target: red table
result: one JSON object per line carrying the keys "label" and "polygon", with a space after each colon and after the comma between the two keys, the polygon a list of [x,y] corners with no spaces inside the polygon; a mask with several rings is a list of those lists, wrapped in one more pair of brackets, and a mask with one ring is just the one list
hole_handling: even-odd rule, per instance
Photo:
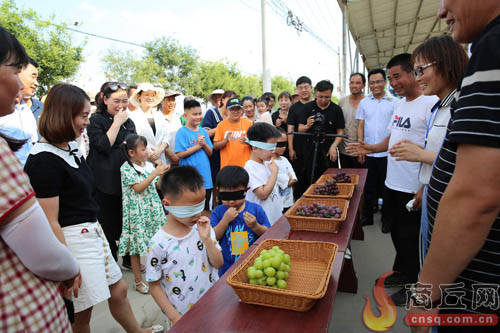
{"label": "red table", "polygon": [[[265,239],[291,239],[335,242],[340,246],[337,254],[327,292],[324,298],[317,301],[313,308],[306,312],[299,312],[242,303],[226,281],[227,276],[237,267],[233,265],[205,295],[172,327],[171,332],[233,332],[239,331],[250,332],[273,332],[282,331],[287,333],[308,331],[312,332],[327,331],[330,317],[337,290],[344,291],[352,291],[357,288],[357,281],[351,260],[344,260],[345,251],[348,247],[357,221],[357,213],[367,174],[367,169],[341,169],[344,173],[360,175],[359,183],[350,202],[346,220],[338,234],[295,231],[291,232],[288,223],[284,217],[280,218],[271,228],[258,239],[240,259],[244,258],[255,249],[260,242]],[[336,173],[338,169],[330,169],[325,173]],[[355,280],[355,286],[348,282]]]}

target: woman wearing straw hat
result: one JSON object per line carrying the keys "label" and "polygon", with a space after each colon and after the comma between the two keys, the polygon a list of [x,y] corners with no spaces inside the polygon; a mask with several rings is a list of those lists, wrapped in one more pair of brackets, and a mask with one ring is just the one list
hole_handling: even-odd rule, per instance
{"label": "woman wearing straw hat", "polygon": [[165,92],[161,87],[154,86],[150,83],[141,83],[131,97],[130,102],[138,108],[134,111],[129,111],[129,117],[135,124],[137,134],[146,137],[148,144],[148,150],[150,150],[150,160],[156,163],[160,162],[166,165],[167,161],[165,154],[165,150],[169,147],[169,140],[168,125],[162,113],[155,108],[162,102]]}

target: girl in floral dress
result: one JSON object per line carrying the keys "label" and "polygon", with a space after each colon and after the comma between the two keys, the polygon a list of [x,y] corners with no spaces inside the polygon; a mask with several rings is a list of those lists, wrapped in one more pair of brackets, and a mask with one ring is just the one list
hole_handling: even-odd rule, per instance
{"label": "girl in floral dress", "polygon": [[119,256],[130,254],[133,274],[135,278],[135,288],[139,293],[147,294],[149,289],[142,279],[140,263],[140,256],[146,256],[148,242],[163,224],[165,220],[165,214],[155,186],[160,176],[168,170],[170,166],[161,164],[155,168],[148,160],[147,140],[142,136],[132,134],[127,137],[125,145],[127,160],[120,168],[121,174],[123,209],[123,227],[119,245]]}

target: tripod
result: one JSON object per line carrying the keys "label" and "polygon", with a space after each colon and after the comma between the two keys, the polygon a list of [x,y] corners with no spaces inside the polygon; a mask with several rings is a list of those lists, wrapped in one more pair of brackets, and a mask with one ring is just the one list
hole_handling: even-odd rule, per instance
{"label": "tripod", "polygon": [[314,176],[317,162],[317,158],[319,143],[320,143],[326,139],[324,138],[331,137],[339,137],[346,138],[347,140],[348,136],[347,135],[335,134],[329,134],[321,132],[308,133],[300,132],[293,132],[294,135],[296,135],[311,136],[313,140],[314,144],[313,158],[312,163],[312,169],[310,181],[310,184],[313,184],[314,180]]}

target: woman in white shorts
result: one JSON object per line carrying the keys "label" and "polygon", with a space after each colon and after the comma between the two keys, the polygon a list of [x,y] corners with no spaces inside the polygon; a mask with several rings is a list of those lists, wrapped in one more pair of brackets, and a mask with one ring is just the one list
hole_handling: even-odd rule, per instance
{"label": "woman in white shorts", "polygon": [[94,183],[91,171],[74,141],[83,131],[89,123],[90,106],[88,97],[83,90],[75,86],[66,84],[58,84],[49,91],[39,123],[39,130],[43,139],[34,145],[28,158],[25,168],[40,204],[42,207],[57,238],[67,246],[79,264],[82,280],[77,297],[73,298],[75,314],[74,332],[90,332],[89,325],[93,306],[108,299],[111,314],[127,332],[141,332],[152,331],[140,328],[136,320],[127,297],[127,285],[116,262],[111,254],[108,242],[97,219],[98,207],[92,196],[94,189]]}

